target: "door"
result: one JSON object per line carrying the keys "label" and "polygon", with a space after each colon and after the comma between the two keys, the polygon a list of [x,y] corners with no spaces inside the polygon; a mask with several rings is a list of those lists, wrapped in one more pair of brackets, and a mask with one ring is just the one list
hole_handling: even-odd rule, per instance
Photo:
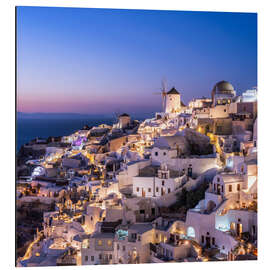
{"label": "door", "polygon": [[161,196],[165,195],[164,194],[164,190],[165,189],[161,188]]}
{"label": "door", "polygon": [[206,248],[210,248],[211,246],[210,237],[206,237]]}
{"label": "door", "polygon": [[241,236],[242,232],[242,224],[241,223],[237,223],[237,229],[236,227],[237,231],[237,235],[240,236]]}
{"label": "door", "polygon": [[145,197],[145,192],[143,188],[142,189],[142,197]]}

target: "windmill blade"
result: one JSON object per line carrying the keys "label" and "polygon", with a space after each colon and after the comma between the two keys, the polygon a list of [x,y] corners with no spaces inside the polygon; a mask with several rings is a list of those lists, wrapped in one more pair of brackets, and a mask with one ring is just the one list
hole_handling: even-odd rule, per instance
{"label": "windmill blade", "polygon": [[120,111],[118,108],[114,113],[114,117],[117,124],[118,120],[118,118],[120,114],[119,110]]}
{"label": "windmill blade", "polygon": [[162,79],[162,91],[165,91],[166,93],[167,89],[167,81],[165,77]]}

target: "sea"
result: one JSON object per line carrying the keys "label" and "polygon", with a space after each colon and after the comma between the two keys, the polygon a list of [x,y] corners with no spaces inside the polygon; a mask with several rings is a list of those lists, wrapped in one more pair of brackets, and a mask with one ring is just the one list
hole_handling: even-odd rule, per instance
{"label": "sea", "polygon": [[111,125],[115,123],[115,119],[106,118],[102,119],[101,118],[97,119],[18,119],[16,125],[17,123],[17,131],[16,138],[17,142],[16,151],[18,152],[21,146],[33,139],[37,138],[47,138],[50,136],[67,136],[80,129],[87,125],[90,127],[99,125],[104,123],[105,124]]}

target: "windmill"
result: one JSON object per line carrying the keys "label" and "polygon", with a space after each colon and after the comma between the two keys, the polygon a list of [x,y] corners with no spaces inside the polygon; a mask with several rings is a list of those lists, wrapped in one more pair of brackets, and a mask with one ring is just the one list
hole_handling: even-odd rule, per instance
{"label": "windmill", "polygon": [[162,110],[165,111],[165,102],[166,98],[167,84],[166,79],[163,79],[161,83],[162,85],[161,91],[159,92],[154,93],[154,95],[161,95],[162,97]]}

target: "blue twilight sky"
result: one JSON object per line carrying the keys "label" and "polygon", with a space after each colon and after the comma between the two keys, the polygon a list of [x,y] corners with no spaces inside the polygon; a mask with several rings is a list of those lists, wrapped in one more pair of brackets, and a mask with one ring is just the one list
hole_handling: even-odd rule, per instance
{"label": "blue twilight sky", "polygon": [[257,85],[257,15],[248,13],[225,13],[203,12],[122,10],[76,8],[32,7],[17,7],[17,31],[18,111],[27,112],[45,112],[100,113],[123,112],[131,113],[161,111],[161,97],[153,94],[161,89],[161,80],[165,77],[169,88],[173,86],[180,91],[182,100],[186,103],[194,97],[209,96],[214,84],[221,80],[227,80],[233,84],[238,94],[247,89]]}

